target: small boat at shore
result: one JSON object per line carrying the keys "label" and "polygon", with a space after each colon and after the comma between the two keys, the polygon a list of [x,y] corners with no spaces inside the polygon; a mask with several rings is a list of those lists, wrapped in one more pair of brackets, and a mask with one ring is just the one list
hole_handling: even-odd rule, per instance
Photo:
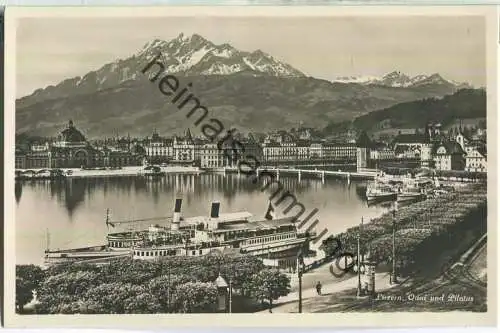
{"label": "small boat at shore", "polygon": [[427,190],[432,184],[432,180],[425,179],[421,179],[407,178],[402,183],[397,189],[397,201],[407,201],[420,200],[426,197]]}
{"label": "small boat at shore", "polygon": [[396,193],[393,187],[389,182],[384,176],[385,175],[381,174],[376,176],[375,180],[367,185],[365,193],[365,197],[369,203],[378,202],[388,201],[392,201],[396,199]]}
{"label": "small boat at shore", "polygon": [[378,184],[376,185],[368,186],[366,192],[366,198],[369,202],[382,201],[387,201],[394,200],[396,197],[396,193],[392,187],[388,185]]}

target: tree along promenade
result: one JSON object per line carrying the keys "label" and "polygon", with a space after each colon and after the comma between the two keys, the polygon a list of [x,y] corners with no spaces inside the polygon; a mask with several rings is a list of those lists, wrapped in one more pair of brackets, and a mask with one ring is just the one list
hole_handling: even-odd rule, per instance
{"label": "tree along promenade", "polygon": [[45,314],[77,314],[150,313],[208,313],[217,312],[218,290],[215,282],[219,276],[225,279],[230,284],[234,296],[246,301],[234,302],[233,307],[235,312],[255,312],[255,308],[244,308],[243,303],[254,304],[268,302],[290,293],[290,281],[287,276],[273,269],[266,268],[256,256],[230,255],[195,257],[182,257],[170,258],[153,262],[138,261],[128,258],[118,259],[107,265],[69,264],[51,267],[45,270],[33,265],[16,265],[16,311],[24,314],[24,306],[32,300],[32,291],[36,290],[38,302],[34,308],[34,313]]}

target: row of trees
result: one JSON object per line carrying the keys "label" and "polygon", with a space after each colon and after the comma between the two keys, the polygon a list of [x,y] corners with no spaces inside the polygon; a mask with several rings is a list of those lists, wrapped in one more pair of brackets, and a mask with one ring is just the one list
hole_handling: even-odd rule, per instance
{"label": "row of trees", "polygon": [[[343,252],[356,253],[357,249],[357,239],[359,234],[363,253],[370,252],[371,258],[377,262],[384,262],[388,263],[392,261],[392,235],[394,218],[396,227],[396,246],[398,254],[398,263],[399,269],[409,273],[418,269],[421,262],[417,259],[439,253],[445,248],[459,242],[466,230],[474,230],[480,233],[484,232],[486,227],[486,186],[482,184],[474,184],[445,195],[430,199],[404,207],[397,211],[395,215],[391,212],[373,220],[362,227],[354,227],[336,236],[343,248]],[[333,252],[338,246],[336,242],[325,242],[325,249],[327,254]]]}
{"label": "row of trees", "polygon": [[31,300],[31,291],[36,289],[38,302],[35,312],[48,314],[63,313],[190,313],[216,312],[217,302],[217,288],[214,282],[219,274],[231,281],[234,292],[252,299],[272,304],[272,300],[288,294],[290,290],[290,279],[276,270],[266,269],[260,260],[251,256],[235,255],[231,256],[178,257],[166,258],[153,262],[134,260],[127,258],[115,260],[108,265],[100,266],[85,264],[68,264],[52,267],[43,272],[39,267],[31,265],[17,266],[16,302],[18,311],[22,312],[23,306]]}

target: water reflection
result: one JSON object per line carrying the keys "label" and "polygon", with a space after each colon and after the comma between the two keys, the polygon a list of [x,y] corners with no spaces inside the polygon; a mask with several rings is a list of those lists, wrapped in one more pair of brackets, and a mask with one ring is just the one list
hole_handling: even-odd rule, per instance
{"label": "water reflection", "polygon": [[16,181],[15,184],[15,195],[16,203],[19,204],[22,194],[22,183],[18,181]]}
{"label": "water reflection", "polygon": [[[161,193],[172,192],[185,198],[188,202],[199,200],[207,190],[221,194],[227,203],[232,203],[237,193],[261,193],[263,184],[254,185],[246,176],[233,175],[211,174],[198,175],[177,174],[159,178],[124,177],[118,178],[91,178],[69,179],[57,181],[40,180],[29,182],[15,182],[15,193],[16,201],[19,205],[24,187],[34,191],[48,193],[51,198],[56,199],[58,203],[65,207],[70,218],[85,200],[92,200],[96,192],[102,192],[104,197],[116,192],[125,193],[129,196],[133,193],[150,195],[155,204],[160,203]],[[323,182],[318,177],[310,176],[302,177],[300,181],[297,177],[282,176],[279,180],[283,190],[295,194],[300,200],[300,195],[311,191],[332,190],[344,192],[349,199],[356,195],[357,200],[362,200],[364,186],[357,183],[348,183],[342,179],[329,179]],[[276,191],[277,186],[269,188],[266,192],[269,196]]]}
{"label": "water reflection", "polygon": [[[102,243],[108,231],[104,222],[106,209],[111,209],[112,220],[124,220],[153,217],[170,216],[175,198],[180,197],[184,198],[183,211],[184,216],[208,215],[211,201],[217,200],[221,202],[221,213],[247,211],[261,218],[265,213],[271,191],[261,192],[261,186],[253,184],[246,176],[233,174],[213,174],[193,175],[171,174],[159,179],[134,177],[112,178],[77,179],[57,181],[39,181],[16,183],[15,193],[17,203],[16,218],[17,238],[16,243],[18,261],[35,262],[43,255],[45,234],[48,228],[51,232],[51,243],[56,248],[83,246]],[[307,213],[317,207],[320,228],[327,227],[330,232],[340,232],[353,225],[359,223],[361,216],[368,218],[376,216],[387,209],[379,206],[369,208],[357,192],[358,182],[348,184],[346,180],[336,179],[327,179],[323,181],[315,175],[303,175],[299,183],[298,177],[280,175],[280,182],[284,191],[290,191],[306,207]],[[286,204],[275,209],[279,216],[283,211]]]}

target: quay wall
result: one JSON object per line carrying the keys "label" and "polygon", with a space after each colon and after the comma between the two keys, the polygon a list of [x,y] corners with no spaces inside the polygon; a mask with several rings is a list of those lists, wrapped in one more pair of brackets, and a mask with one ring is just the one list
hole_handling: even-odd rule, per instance
{"label": "quay wall", "polygon": [[[76,168],[70,168],[58,169],[63,171],[64,174],[59,176],[38,175],[30,176],[29,174],[18,176],[16,174],[16,179],[56,179],[65,178],[69,179],[74,178],[86,178],[109,177],[120,177],[143,176],[152,172],[145,170],[143,166],[132,166],[130,167],[124,167],[121,169],[93,170],[84,170]],[[176,174],[198,174],[204,171],[197,167],[171,166],[168,167],[160,167],[160,172]],[[23,173],[29,170],[36,172],[34,173],[42,172],[50,169],[32,169],[22,170],[18,169],[17,171]]]}

